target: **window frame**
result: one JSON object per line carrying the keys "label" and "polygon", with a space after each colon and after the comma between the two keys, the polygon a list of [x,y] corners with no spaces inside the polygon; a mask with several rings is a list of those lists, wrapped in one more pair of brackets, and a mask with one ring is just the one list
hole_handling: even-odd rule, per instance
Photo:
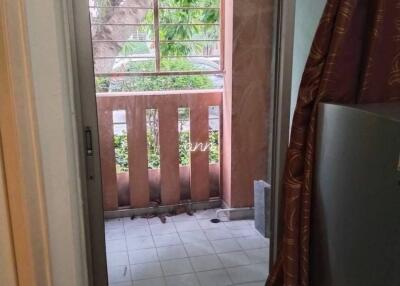
{"label": "window frame", "polygon": [[[219,7],[160,7],[160,0],[152,0],[153,4],[152,7],[144,7],[126,6],[122,7],[114,6],[101,6],[91,5],[88,9],[105,8],[130,9],[136,9],[153,10],[153,24],[134,24],[110,23],[106,24],[100,23],[92,23],[89,25],[109,25],[132,26],[152,26],[154,33],[154,40],[92,40],[92,43],[101,42],[127,42],[140,43],[138,42],[154,43],[155,55],[151,57],[147,56],[107,56],[93,57],[94,61],[98,59],[127,59],[131,58],[138,59],[155,59],[155,71],[133,72],[119,72],[95,73],[95,77],[124,77],[147,76],[182,76],[187,75],[191,76],[196,75],[221,75],[225,74],[224,61],[224,0],[220,0]],[[181,9],[194,10],[212,9],[219,10],[219,23],[198,23],[194,24],[188,23],[183,25],[210,26],[219,26],[219,39],[213,40],[207,39],[167,41],[160,40],[160,25],[179,25],[177,24],[172,24],[160,23],[160,10],[179,10]],[[177,43],[185,42],[219,42],[219,68],[214,70],[171,71],[161,71],[161,58],[197,58],[218,57],[216,56],[203,56],[197,55],[179,56],[161,57],[160,45],[164,43]]]}

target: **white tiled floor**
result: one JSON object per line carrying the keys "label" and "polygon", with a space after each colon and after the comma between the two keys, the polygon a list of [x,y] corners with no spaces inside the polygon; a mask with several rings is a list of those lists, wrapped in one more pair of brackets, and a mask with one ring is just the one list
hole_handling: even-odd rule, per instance
{"label": "white tiled floor", "polygon": [[211,210],[198,211],[192,216],[183,214],[167,218],[167,223],[163,224],[158,218],[147,219],[139,218],[133,220],[129,218],[106,220],[106,240],[109,280],[111,286],[223,286],[227,285],[256,286],[264,286],[268,269],[268,253],[269,241],[261,236],[254,228],[253,220],[229,221],[214,224],[209,221],[215,217],[215,209]]}

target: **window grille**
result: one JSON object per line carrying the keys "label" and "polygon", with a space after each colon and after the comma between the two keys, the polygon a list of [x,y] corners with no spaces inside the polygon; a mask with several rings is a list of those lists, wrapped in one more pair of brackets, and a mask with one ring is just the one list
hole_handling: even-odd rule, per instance
{"label": "window grille", "polygon": [[[211,6],[179,6],[177,1],[172,5],[166,5],[172,1],[164,0],[149,0],[150,6],[139,6],[125,5],[124,3],[135,3],[135,1],[100,0],[89,0],[89,6],[91,15],[92,41],[94,51],[95,73],[97,77],[163,76],[198,75],[204,74],[209,75],[218,75],[223,73],[223,62],[221,50],[222,34],[220,1],[209,1],[218,4]],[[119,14],[123,15],[128,13],[141,14],[140,20],[127,17],[121,17],[107,18],[107,15]],[[186,65],[179,62],[179,60],[189,61]],[[114,2],[119,2],[119,6],[110,5]],[[103,2],[111,4],[107,5],[98,5]],[[107,66],[110,68],[95,68],[97,67]]]}

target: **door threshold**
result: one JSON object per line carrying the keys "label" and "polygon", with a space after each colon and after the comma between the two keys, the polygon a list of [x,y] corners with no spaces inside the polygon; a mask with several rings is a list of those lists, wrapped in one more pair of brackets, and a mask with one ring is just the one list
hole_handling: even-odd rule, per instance
{"label": "door threshold", "polygon": [[190,202],[190,201],[172,205],[161,205],[156,207],[138,208],[121,208],[117,210],[111,211],[104,211],[104,219],[110,219],[126,217],[137,216],[141,216],[149,214],[156,214],[154,215],[160,214],[169,213],[173,211],[177,207],[190,207],[190,209],[195,211],[200,210],[218,208],[222,206],[222,202],[221,198],[211,198],[207,201],[199,202]]}

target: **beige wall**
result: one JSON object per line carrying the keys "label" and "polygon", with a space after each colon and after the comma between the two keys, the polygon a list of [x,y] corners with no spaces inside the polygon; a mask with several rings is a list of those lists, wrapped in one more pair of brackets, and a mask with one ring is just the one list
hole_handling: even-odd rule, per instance
{"label": "beige wall", "polygon": [[75,115],[71,82],[71,72],[69,54],[69,40],[65,22],[67,14],[63,6],[66,2],[65,0],[28,0],[26,5],[31,63],[33,78],[35,104],[37,109],[40,144],[49,227],[51,266],[53,274],[53,285],[60,286],[78,286],[87,285],[83,234],[82,205],[81,201],[77,154],[77,143],[75,127]]}

